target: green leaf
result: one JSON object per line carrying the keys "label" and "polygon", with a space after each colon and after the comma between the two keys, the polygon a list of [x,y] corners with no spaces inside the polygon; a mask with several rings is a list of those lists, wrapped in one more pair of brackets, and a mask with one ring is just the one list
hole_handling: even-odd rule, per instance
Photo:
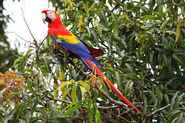
{"label": "green leaf", "polygon": [[173,96],[173,98],[171,100],[171,105],[170,109],[173,110],[174,110],[174,105],[176,101],[176,99],[178,95],[180,92],[181,91],[177,91]]}
{"label": "green leaf", "polygon": [[162,24],[160,27],[160,31],[162,31],[162,29],[173,19],[170,18],[168,19],[166,19]]}
{"label": "green leaf", "polygon": [[[116,80],[118,81],[119,84],[121,82],[121,76],[120,76],[119,72],[116,71],[115,73],[116,73]],[[119,85],[120,85],[120,84]]]}
{"label": "green leaf", "polygon": [[138,79],[137,75],[136,75],[132,73],[127,73],[127,76],[128,78],[138,80]]}
{"label": "green leaf", "polygon": [[67,94],[69,94],[69,92],[70,92],[72,88],[67,88],[69,89],[65,90],[62,96],[62,102],[64,100]]}
{"label": "green leaf", "polygon": [[172,118],[173,120],[175,115],[176,116],[182,111],[178,110],[173,110],[170,112],[169,113],[167,116],[168,118],[168,122],[171,122]]}
{"label": "green leaf", "polygon": [[94,113],[94,111],[95,109],[93,104],[91,102],[88,110],[88,116],[90,120],[90,123],[93,119],[95,111]]}
{"label": "green leaf", "polygon": [[156,88],[156,92],[160,101],[158,102],[162,102],[163,96],[163,94],[160,88],[159,87],[158,85]]}
{"label": "green leaf", "polygon": [[183,100],[185,96],[185,93],[183,93],[175,99],[175,102],[173,107],[175,108],[173,109],[177,109],[179,106],[180,101],[184,101]]}
{"label": "green leaf", "polygon": [[89,27],[87,26],[84,27],[87,29],[89,38],[91,38],[91,31]]}
{"label": "green leaf", "polygon": [[24,120],[19,118],[19,123],[26,123],[28,122]]}
{"label": "green leaf", "polygon": [[11,93],[7,96],[8,98],[15,95],[20,95],[20,92],[13,92]]}
{"label": "green leaf", "polygon": [[37,99],[39,103],[43,106],[45,106],[44,102],[42,101],[44,100],[42,100],[39,98]]}
{"label": "green leaf", "polygon": [[112,13],[112,17],[114,21],[113,24],[113,31],[115,35],[118,35],[119,33],[118,27],[117,20],[116,16],[113,14]]}
{"label": "green leaf", "polygon": [[174,54],[171,56],[181,64],[184,63]]}
{"label": "green leaf", "polygon": [[176,122],[180,123],[184,123],[185,122],[185,118],[183,113],[182,112],[178,118],[178,121]]}
{"label": "green leaf", "polygon": [[95,121],[97,123],[102,123],[99,110],[97,109],[99,108],[96,108]]}
{"label": "green leaf", "polygon": [[72,121],[68,119],[62,118],[55,118],[57,119],[53,119],[52,122],[57,123],[72,123]]}
{"label": "green leaf", "polygon": [[167,105],[168,103],[169,105],[169,96],[166,94],[164,94],[164,99]]}
{"label": "green leaf", "polygon": [[78,109],[79,107],[80,109],[82,105],[78,103],[76,105],[72,107],[67,109],[65,113],[67,115],[72,115],[74,111]]}

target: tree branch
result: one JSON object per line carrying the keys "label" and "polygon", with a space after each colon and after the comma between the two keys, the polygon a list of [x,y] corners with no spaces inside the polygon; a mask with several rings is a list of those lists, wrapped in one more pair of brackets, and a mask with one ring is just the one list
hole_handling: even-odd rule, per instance
{"label": "tree branch", "polygon": [[170,106],[172,105],[170,104],[167,105],[154,111],[148,114],[147,117],[150,117],[158,112],[163,110],[169,107]]}
{"label": "tree branch", "polygon": [[[154,111],[145,116],[145,117],[142,123],[146,123],[148,118],[163,110],[171,106],[171,104],[169,104],[165,106]],[[181,102],[178,104],[182,105],[185,104],[185,102]]]}
{"label": "tree branch", "polygon": [[101,93],[111,102],[122,107],[126,110],[128,110],[128,109],[127,105],[120,101],[115,100],[108,95],[107,93],[102,90],[101,90],[97,87],[96,87],[99,91]]}
{"label": "tree branch", "polygon": [[39,45],[38,48],[39,50],[40,47],[46,39],[48,36],[48,34],[42,41]]}
{"label": "tree branch", "polygon": [[35,47],[36,47],[36,52],[35,50],[36,55],[36,59],[39,60],[39,56],[38,53],[39,47],[37,42],[30,29],[26,20],[24,16],[24,12],[22,8],[21,7],[22,12],[22,16],[29,31],[29,32],[31,35],[33,39]]}
{"label": "tree branch", "polygon": [[118,105],[114,105],[112,106],[107,106],[109,107],[101,106],[97,106],[97,108],[107,110],[117,108],[121,107]]}

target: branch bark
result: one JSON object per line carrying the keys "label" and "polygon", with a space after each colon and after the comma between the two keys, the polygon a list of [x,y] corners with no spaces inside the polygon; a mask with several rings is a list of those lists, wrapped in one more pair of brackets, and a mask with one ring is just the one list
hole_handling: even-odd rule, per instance
{"label": "branch bark", "polygon": [[101,106],[97,106],[97,108],[107,110],[117,108],[121,107],[118,105],[114,105],[112,106],[107,106],[109,107]]}
{"label": "branch bark", "polygon": [[[142,123],[146,123],[148,118],[163,110],[171,106],[171,104],[169,104],[165,106],[154,111],[145,116],[144,121],[143,119]],[[180,105],[185,104],[185,102],[181,102],[179,103]]]}

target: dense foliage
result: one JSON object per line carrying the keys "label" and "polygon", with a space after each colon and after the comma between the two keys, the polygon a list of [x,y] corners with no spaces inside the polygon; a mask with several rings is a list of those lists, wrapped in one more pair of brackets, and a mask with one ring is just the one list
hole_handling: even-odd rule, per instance
{"label": "dense foliage", "polygon": [[[63,23],[71,32],[91,46],[104,50],[105,54],[97,58],[104,66],[102,69],[106,75],[117,87],[143,114],[139,114],[133,109],[124,105],[121,100],[102,83],[102,78],[98,78],[90,73],[79,59],[75,59],[69,58],[67,53],[63,50],[53,50],[55,43],[48,38],[43,42],[34,40],[26,52],[14,62],[13,66],[17,74],[21,74],[23,84],[25,88],[18,89],[19,92],[10,92],[8,97],[15,101],[2,101],[0,111],[0,120],[6,122],[9,120],[11,122],[79,122],[147,122],[185,122],[185,68],[185,6],[185,2],[182,0],[163,1],[157,0],[151,0],[147,1],[143,0],[138,1],[126,0],[101,0],[79,1],[65,0],[58,2],[51,0],[51,1],[60,15]],[[10,86],[5,86],[1,91],[1,99],[7,96],[5,92]],[[0,81],[5,85],[7,81]],[[2,77],[6,77],[6,74],[1,74]]]}

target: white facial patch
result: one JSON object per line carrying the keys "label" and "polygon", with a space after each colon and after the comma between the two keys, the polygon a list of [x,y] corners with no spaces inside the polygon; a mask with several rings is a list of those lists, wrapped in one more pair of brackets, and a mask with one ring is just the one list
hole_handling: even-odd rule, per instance
{"label": "white facial patch", "polygon": [[45,12],[44,14],[43,12],[42,14],[41,18],[42,16],[42,21],[45,22],[46,16]]}
{"label": "white facial patch", "polygon": [[52,11],[47,11],[47,16],[53,21],[55,18],[55,13]]}

